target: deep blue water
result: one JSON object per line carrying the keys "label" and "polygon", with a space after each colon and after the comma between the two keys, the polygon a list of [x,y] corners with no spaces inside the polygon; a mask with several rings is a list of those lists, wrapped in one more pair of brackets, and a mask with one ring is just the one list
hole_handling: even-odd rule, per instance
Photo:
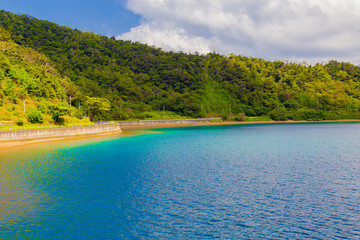
{"label": "deep blue water", "polygon": [[151,134],[109,139],[36,145],[19,150],[0,152],[0,239],[360,239],[360,124],[289,124],[271,125],[254,125],[161,129],[162,134]]}

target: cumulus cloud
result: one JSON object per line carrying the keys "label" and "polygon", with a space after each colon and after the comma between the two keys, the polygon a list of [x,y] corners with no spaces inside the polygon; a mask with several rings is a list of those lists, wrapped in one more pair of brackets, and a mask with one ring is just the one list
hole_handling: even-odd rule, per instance
{"label": "cumulus cloud", "polygon": [[142,16],[142,20],[140,26],[132,28],[130,32],[118,36],[119,39],[137,41],[160,47],[166,50],[207,53],[213,51],[225,54],[231,53],[263,58],[272,60],[277,59],[314,62],[334,59],[342,61],[348,61],[358,64],[360,63],[360,45],[358,41],[360,37],[360,1],[356,0],[128,0],[126,5],[128,9]]}

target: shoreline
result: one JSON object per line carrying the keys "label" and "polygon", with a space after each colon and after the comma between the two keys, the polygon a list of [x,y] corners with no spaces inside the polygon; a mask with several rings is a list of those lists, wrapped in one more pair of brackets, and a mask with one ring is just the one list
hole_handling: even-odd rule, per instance
{"label": "shoreline", "polygon": [[53,142],[64,141],[81,140],[90,139],[94,139],[109,136],[114,136],[118,135],[120,136],[124,133],[121,131],[115,131],[113,132],[98,133],[90,134],[75,135],[67,136],[43,137],[39,138],[37,138],[17,139],[11,140],[0,140],[0,151],[4,150],[8,150],[25,146],[27,146],[35,144]]}
{"label": "shoreline", "polygon": [[202,126],[211,126],[232,125],[246,125],[267,124],[286,124],[307,123],[360,123],[360,119],[345,119],[343,120],[332,120],[312,121],[308,121],[304,120],[298,121],[289,120],[285,121],[235,121],[213,122],[196,123],[186,124],[164,124],[142,125],[135,125],[121,126],[122,130],[148,129],[165,128],[181,127]]}
{"label": "shoreline", "polygon": [[268,124],[285,124],[308,123],[360,123],[360,119],[345,119],[343,120],[334,120],[312,121],[251,121],[237,122],[233,121],[217,122],[193,123],[185,124],[160,124],[138,125],[121,126],[122,131],[118,131],[102,133],[88,134],[72,136],[50,137],[27,139],[5,140],[0,140],[0,151],[5,150],[17,148],[34,144],[51,142],[62,141],[80,140],[93,139],[110,136],[130,136],[149,133],[145,130],[165,128],[187,127],[206,126],[215,126],[238,125],[245,125]]}

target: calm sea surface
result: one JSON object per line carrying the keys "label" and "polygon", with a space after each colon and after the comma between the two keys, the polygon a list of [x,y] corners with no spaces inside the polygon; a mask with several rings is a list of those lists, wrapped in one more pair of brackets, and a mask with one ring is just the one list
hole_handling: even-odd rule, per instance
{"label": "calm sea surface", "polygon": [[120,138],[35,145],[21,149],[0,152],[0,239],[360,239],[360,124],[282,124],[278,125],[255,125],[161,129],[162,134],[151,134]]}

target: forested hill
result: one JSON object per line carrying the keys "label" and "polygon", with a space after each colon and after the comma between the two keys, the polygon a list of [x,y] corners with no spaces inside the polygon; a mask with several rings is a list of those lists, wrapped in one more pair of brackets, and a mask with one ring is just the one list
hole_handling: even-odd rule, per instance
{"label": "forested hill", "polygon": [[28,47],[20,46],[12,41],[9,33],[0,27],[0,121],[5,120],[11,120],[15,122],[19,125],[23,125],[27,120],[32,123],[52,123],[54,119],[51,116],[52,113],[59,112],[60,109],[65,109],[61,115],[71,115],[70,112],[74,113],[73,117],[79,116],[69,108],[67,101],[69,95],[80,95],[78,88],[67,78],[63,78],[52,65],[51,61],[44,55]]}
{"label": "forested hill", "polygon": [[[52,61],[59,72],[79,86],[83,95],[108,98],[111,102],[112,110],[102,115],[102,119],[144,118],[153,111],[165,109],[175,112],[181,115],[194,117],[211,116],[235,117],[268,115],[272,118],[281,120],[290,119],[298,120],[303,119],[314,120],[348,118],[360,118],[360,67],[351,64],[332,61],[326,64],[309,65],[277,61],[272,62],[260,59],[240,56],[225,56],[213,53],[205,55],[168,52],[142,44],[129,42],[72,29],[24,15],[17,15],[4,11],[0,11],[0,26],[11,32],[12,40],[18,44],[32,48],[44,54]],[[75,105],[85,100],[80,96],[73,101]],[[119,115],[121,105],[123,116]]]}

